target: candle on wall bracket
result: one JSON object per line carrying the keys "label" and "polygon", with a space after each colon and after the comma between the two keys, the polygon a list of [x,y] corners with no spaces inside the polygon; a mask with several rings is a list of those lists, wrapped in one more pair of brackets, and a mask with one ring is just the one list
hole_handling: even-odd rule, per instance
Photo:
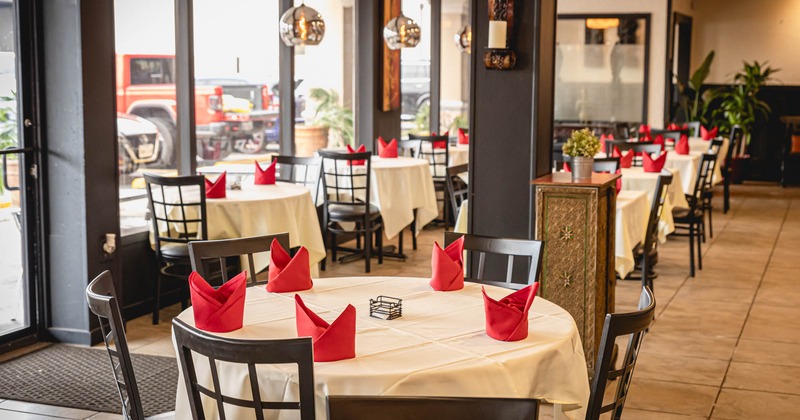
{"label": "candle on wall bracket", "polygon": [[516,54],[512,48],[513,40],[514,0],[488,0],[489,18],[488,45],[484,54],[484,64],[486,69],[503,70],[508,70],[514,68],[516,61]]}

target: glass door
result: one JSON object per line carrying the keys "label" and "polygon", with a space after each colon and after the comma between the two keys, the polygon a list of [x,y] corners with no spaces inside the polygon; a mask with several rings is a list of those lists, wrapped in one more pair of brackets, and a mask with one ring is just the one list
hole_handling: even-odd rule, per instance
{"label": "glass door", "polygon": [[32,33],[33,2],[14,0],[0,0],[0,349],[0,353],[34,338],[36,329],[36,281],[39,271],[37,261],[39,241],[38,180],[37,150],[34,144],[36,126],[34,92],[35,73],[33,63],[35,48]]}

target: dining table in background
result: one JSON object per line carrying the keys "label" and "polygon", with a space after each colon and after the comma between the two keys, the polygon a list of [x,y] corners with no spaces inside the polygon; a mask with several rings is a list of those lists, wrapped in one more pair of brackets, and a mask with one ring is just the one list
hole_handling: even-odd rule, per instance
{"label": "dining table in background", "polygon": [[[675,231],[674,220],[672,214],[672,209],[677,207],[688,208],[689,206],[683,190],[680,172],[668,169],[673,175],[673,180],[667,189],[667,196],[658,229],[658,236],[661,243],[665,242],[668,235]],[[647,193],[647,201],[651,202],[656,189],[659,173],[650,173],[644,172],[643,167],[621,168],[622,180],[622,191],[642,191]]]}
{"label": "dining table in background", "polygon": [[623,190],[618,193],[616,202],[615,237],[615,270],[620,278],[625,278],[634,268],[636,264],[636,258],[634,252],[636,245],[644,242],[650,210],[650,203],[647,198],[647,193],[643,191]]}
{"label": "dining table in background", "polygon": [[697,178],[697,174],[702,158],[702,154],[692,153],[685,155],[679,154],[673,151],[668,151],[664,167],[669,169],[673,172],[680,172],[680,184],[685,194],[692,194],[694,190]]}
{"label": "dining table in background", "polygon": [[[462,290],[438,293],[430,287],[428,278],[381,277],[319,278],[311,289],[299,293],[307,307],[329,322],[333,321],[349,303],[356,308],[356,358],[331,362],[315,362],[314,368],[317,419],[326,419],[326,395],[427,396],[533,398],[556,403],[558,417],[583,419],[589,396],[588,374],[580,337],[573,317],[562,308],[540,297],[536,297],[530,310],[527,339],[511,342],[499,341],[489,337],[485,332],[484,301],[480,284],[467,282]],[[287,339],[297,337],[294,293],[268,293],[263,285],[247,288],[243,328],[227,333],[215,334],[229,338],[254,339]],[[298,401],[297,368],[282,365],[258,365],[257,372],[261,395],[286,401]],[[227,396],[247,398],[250,392],[247,366],[222,363],[219,369],[220,383]],[[380,295],[402,298],[402,316],[392,321],[369,317],[369,299]],[[191,417],[184,381],[180,379],[177,384],[176,419],[187,419]],[[212,380],[204,356],[194,355],[198,382],[209,387]],[[511,290],[485,285],[487,294],[497,299],[509,294]],[[178,318],[193,326],[193,308],[181,312]],[[217,409],[213,399],[204,399],[205,413],[215,413]],[[229,405],[228,418],[237,418],[244,413]]]}
{"label": "dining table in background", "polygon": [[[712,181],[715,185],[723,181],[723,178],[721,168],[724,164],[724,161],[726,157],[730,142],[728,138],[722,137],[723,142],[720,148],[719,154],[718,154],[715,167],[713,173]],[[710,144],[710,140],[704,140],[699,137],[689,137],[689,145],[690,153],[701,155],[708,151]]]}

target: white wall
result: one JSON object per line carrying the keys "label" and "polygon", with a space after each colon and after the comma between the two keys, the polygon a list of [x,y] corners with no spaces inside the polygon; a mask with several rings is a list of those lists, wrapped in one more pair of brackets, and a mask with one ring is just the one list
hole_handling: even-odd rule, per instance
{"label": "white wall", "polygon": [[583,14],[646,13],[651,15],[650,22],[649,80],[648,93],[648,122],[656,127],[662,127],[664,116],[664,103],[665,81],[667,22],[667,0],[559,0],[558,5],[558,14]]}
{"label": "white wall", "polygon": [[692,71],[700,64],[710,50],[715,50],[715,57],[707,83],[714,84],[730,83],[733,75],[742,68],[742,61],[768,61],[773,67],[782,69],[773,83],[788,85],[800,85],[800,54],[796,54],[800,43],[800,0],[682,0],[681,9],[676,11],[693,16]]}

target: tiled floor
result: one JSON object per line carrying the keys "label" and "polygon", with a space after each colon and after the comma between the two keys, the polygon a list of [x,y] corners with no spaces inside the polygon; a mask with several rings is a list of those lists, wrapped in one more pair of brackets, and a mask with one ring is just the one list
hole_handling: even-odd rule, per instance
{"label": "tiled floor", "polygon": [[[717,200],[714,215],[714,238],[703,245],[704,269],[694,278],[688,277],[688,251],[686,238],[672,238],[659,249],[658,279],[654,282],[657,301],[657,319],[646,338],[636,371],[631,393],[623,415],[623,419],[800,419],[800,268],[800,189],[783,189],[771,186],[734,186],[733,210],[726,215],[721,212],[721,202]],[[173,356],[168,319],[180,310],[174,306],[162,312],[163,323],[152,327],[148,316],[128,322],[129,345],[133,352]],[[434,240],[441,240],[441,229],[425,231],[419,238],[419,249],[404,263],[388,260],[381,266],[373,265],[373,275],[429,276],[430,270],[430,250]],[[120,418],[113,415],[10,401],[0,401],[0,419],[91,418]],[[617,311],[635,309],[640,289],[638,282],[620,281],[617,287]],[[330,266],[323,276],[363,275],[363,261]]]}

